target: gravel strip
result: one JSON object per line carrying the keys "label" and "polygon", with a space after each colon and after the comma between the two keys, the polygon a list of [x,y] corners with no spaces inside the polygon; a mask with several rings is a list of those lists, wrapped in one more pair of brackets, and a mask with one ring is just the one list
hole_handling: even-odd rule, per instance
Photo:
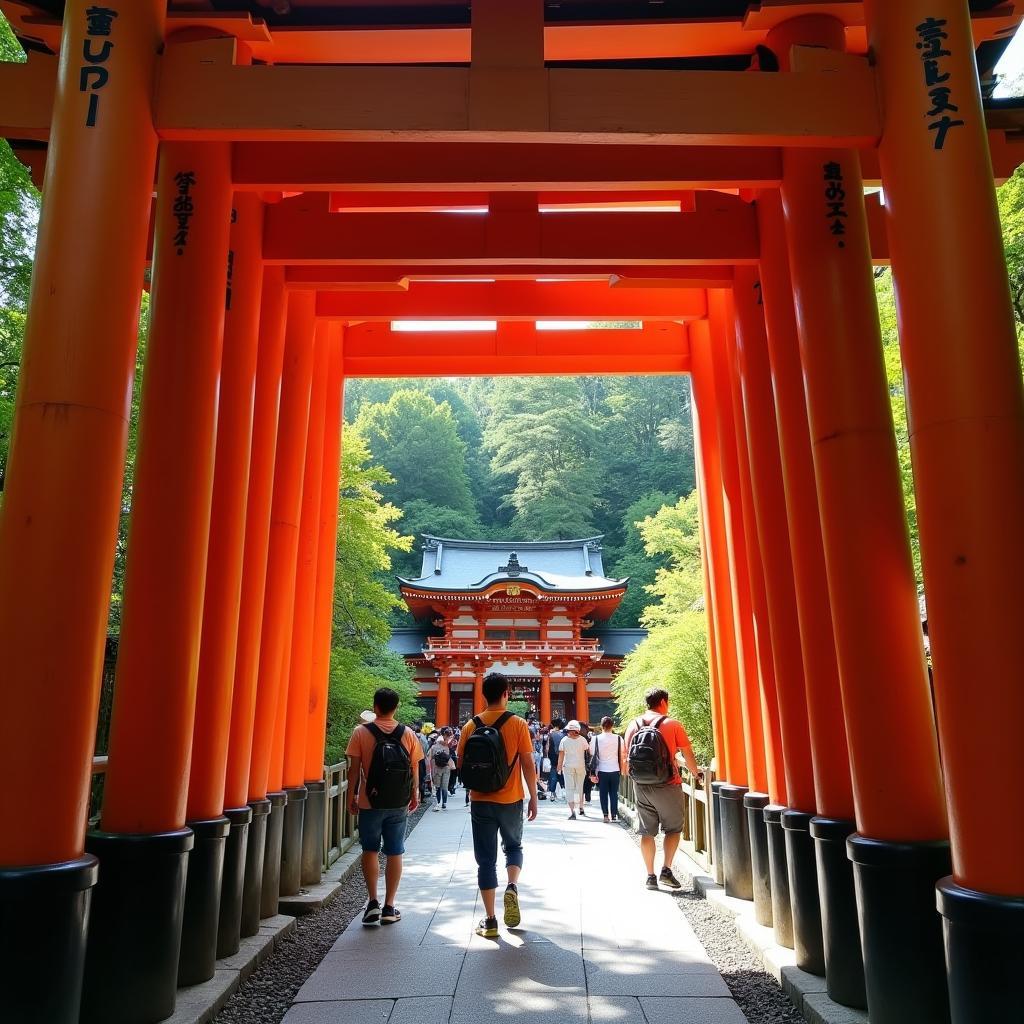
{"label": "gravel strip", "polygon": [[[725,981],[732,995],[750,1024],[806,1024],[803,1016],[792,1004],[780,986],[739,934],[733,919],[710,903],[696,890],[692,877],[677,870],[677,876],[684,887],[673,894],[679,908]],[[628,829],[639,846],[639,835],[623,821],[622,826]],[[638,880],[642,872],[642,865],[638,870]]]}
{"label": "gravel strip", "polygon": [[[287,1012],[297,991],[319,965],[340,934],[362,911],[366,898],[366,889],[361,872],[357,869],[335,898],[320,910],[296,919],[296,929],[291,935],[282,940],[269,958],[241,985],[214,1020],[214,1024],[279,1024]],[[409,819],[407,836],[432,802],[427,800]]]}

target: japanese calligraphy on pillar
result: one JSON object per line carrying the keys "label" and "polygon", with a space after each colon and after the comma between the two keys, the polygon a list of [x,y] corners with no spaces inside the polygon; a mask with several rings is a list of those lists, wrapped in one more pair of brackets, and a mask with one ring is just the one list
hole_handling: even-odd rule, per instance
{"label": "japanese calligraphy on pillar", "polygon": [[846,244],[844,238],[847,232],[847,220],[849,215],[846,200],[846,193],[842,168],[838,162],[828,161],[823,167],[825,208],[830,234],[837,238],[838,248],[845,248]]}
{"label": "japanese calligraphy on pillar", "polygon": [[86,32],[83,44],[83,64],[80,70],[79,85],[80,92],[88,95],[89,99],[86,122],[86,127],[95,127],[98,121],[101,94],[109,82],[109,70],[106,66],[114,45],[111,37],[114,19],[118,18],[118,13],[110,8],[94,6],[86,9]]}
{"label": "japanese calligraphy on pillar", "polygon": [[916,45],[922,62],[924,80],[929,99],[930,105],[924,116],[931,119],[927,129],[934,134],[934,148],[941,151],[952,128],[964,126],[966,121],[950,116],[959,113],[959,107],[952,102],[952,88],[947,84],[951,77],[949,72],[943,70],[944,59],[952,56],[952,52],[944,47],[944,41],[949,38],[945,28],[948,20],[930,17],[916,27],[918,38]]}
{"label": "japanese calligraphy on pillar", "polygon": [[192,191],[196,183],[196,174],[192,171],[181,171],[176,173],[174,179],[177,190],[173,205],[173,212],[177,225],[174,242],[178,256],[182,255],[188,243],[190,230],[190,224],[195,211]]}

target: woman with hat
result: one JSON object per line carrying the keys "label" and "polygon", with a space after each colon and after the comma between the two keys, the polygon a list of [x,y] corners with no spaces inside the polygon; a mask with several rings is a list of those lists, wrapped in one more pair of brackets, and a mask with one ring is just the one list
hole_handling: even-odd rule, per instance
{"label": "woman with hat", "polygon": [[570,813],[569,820],[575,820],[577,806],[581,816],[585,816],[583,805],[583,786],[586,773],[589,745],[581,735],[580,722],[573,720],[566,725],[566,735],[559,748],[558,757],[558,773],[564,775],[564,784]]}

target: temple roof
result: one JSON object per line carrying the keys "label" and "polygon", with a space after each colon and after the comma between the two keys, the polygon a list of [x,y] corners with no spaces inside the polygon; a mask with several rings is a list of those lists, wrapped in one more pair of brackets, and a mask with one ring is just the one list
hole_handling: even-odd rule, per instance
{"label": "temple roof", "polygon": [[471,541],[424,536],[421,577],[413,579],[398,578],[403,587],[440,592],[483,591],[495,584],[506,581],[527,582],[545,592],[590,593],[626,587],[628,580],[607,578],[604,574],[600,536],[574,540],[533,542]]}

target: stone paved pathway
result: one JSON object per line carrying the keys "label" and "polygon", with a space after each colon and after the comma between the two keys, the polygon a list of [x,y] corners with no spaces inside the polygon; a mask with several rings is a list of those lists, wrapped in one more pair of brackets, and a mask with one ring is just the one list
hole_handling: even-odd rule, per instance
{"label": "stone paved pathway", "polygon": [[746,1024],[746,1019],[670,895],[645,890],[637,846],[620,827],[601,822],[595,797],[593,817],[568,822],[565,804],[541,802],[538,821],[525,824],[525,864],[521,881],[522,927],[489,941],[472,934],[481,914],[469,819],[460,790],[447,812],[427,813],[409,837],[399,905],[404,917],[398,925],[366,929],[355,919],[298,993],[284,1024]]}

